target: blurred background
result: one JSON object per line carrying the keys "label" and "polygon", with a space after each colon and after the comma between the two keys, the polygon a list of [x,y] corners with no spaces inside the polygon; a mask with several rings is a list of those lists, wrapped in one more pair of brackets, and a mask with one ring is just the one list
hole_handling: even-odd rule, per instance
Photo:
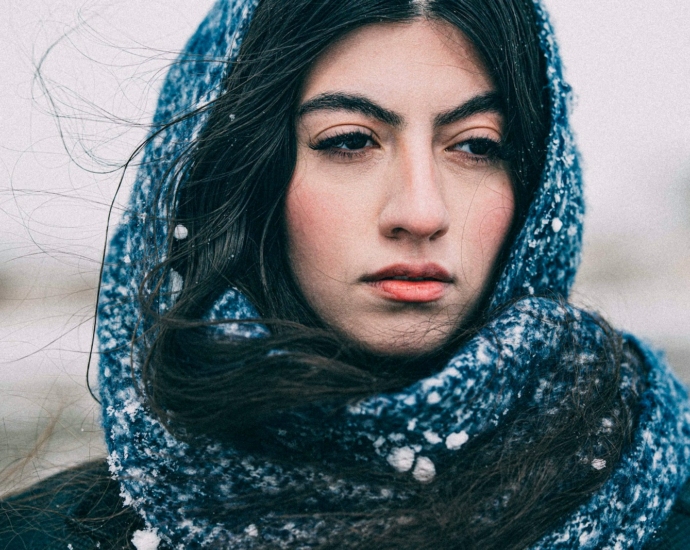
{"label": "blurred background", "polygon": [[[165,70],[214,1],[136,0],[4,0],[0,5],[0,191],[0,493],[23,486],[66,466],[105,455],[98,423],[98,407],[86,388],[86,369],[97,280],[108,210],[121,176],[120,165],[143,138]],[[584,162],[588,206],[584,258],[573,299],[578,303],[602,312],[614,325],[634,332],[663,349],[681,378],[690,383],[690,32],[690,4],[683,0],[650,3],[642,0],[580,0],[573,2],[546,0],[556,26],[568,77],[576,92],[574,123]],[[115,219],[127,195],[128,176],[115,207]]]}

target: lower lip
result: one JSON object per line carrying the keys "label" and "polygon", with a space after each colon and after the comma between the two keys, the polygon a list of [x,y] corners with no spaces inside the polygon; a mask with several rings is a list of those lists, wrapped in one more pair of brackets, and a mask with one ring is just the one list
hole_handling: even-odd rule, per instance
{"label": "lower lip", "polygon": [[381,292],[386,298],[401,302],[420,303],[434,302],[438,300],[442,297],[446,290],[448,283],[437,281],[414,281],[385,279],[370,283],[375,288]]}

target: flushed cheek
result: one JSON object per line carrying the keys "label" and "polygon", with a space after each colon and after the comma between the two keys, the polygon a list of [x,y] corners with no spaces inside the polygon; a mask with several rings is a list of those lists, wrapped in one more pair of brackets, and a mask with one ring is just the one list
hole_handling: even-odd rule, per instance
{"label": "flushed cheek", "polygon": [[462,266],[467,278],[476,289],[483,288],[487,281],[511,227],[514,213],[514,199],[511,185],[507,176],[497,182],[485,185],[474,197],[472,206],[469,211],[462,238]]}
{"label": "flushed cheek", "polygon": [[372,245],[377,242],[376,229],[376,211],[381,199],[379,182],[385,178],[385,163],[367,161],[364,166],[333,162],[322,155],[307,152],[300,155],[295,174],[289,185],[285,207],[291,260],[295,271],[307,277],[306,264],[326,271],[328,275],[340,280],[360,277],[356,264],[361,263]]}
{"label": "flushed cheek", "polygon": [[310,186],[308,182],[298,180],[292,182],[286,200],[286,220],[288,233],[290,258],[293,270],[301,287],[307,298],[321,314],[325,308],[338,307],[338,301],[344,298],[342,290],[350,283],[354,276],[353,261],[348,261],[361,239],[357,238],[356,229],[360,223],[352,217],[357,214],[342,208],[344,201],[330,193],[324,193],[316,186]]}
{"label": "flushed cheek", "polygon": [[483,215],[479,228],[479,238],[481,243],[481,247],[486,250],[493,250],[495,256],[499,252],[510,229],[515,211],[515,204],[510,182],[506,181],[502,186],[502,190],[494,194]]}
{"label": "flushed cheek", "polygon": [[325,233],[328,229],[327,225],[323,223],[327,216],[326,203],[313,193],[305,192],[305,185],[300,182],[292,182],[286,201],[286,219],[288,232],[290,255],[294,267],[299,273],[304,271],[302,264],[306,261],[321,263],[319,259],[323,257],[323,251],[327,250],[328,237]]}
{"label": "flushed cheek", "polygon": [[[507,204],[496,205],[483,215],[480,227],[479,236],[482,250],[486,250],[493,251],[493,256],[497,255],[503,244],[512,222],[514,208],[512,201]],[[493,263],[493,257],[490,262]]]}

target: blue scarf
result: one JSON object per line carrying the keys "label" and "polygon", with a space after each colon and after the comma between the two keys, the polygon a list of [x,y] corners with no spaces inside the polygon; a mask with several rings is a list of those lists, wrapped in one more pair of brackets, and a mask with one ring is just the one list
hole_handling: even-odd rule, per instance
{"label": "blue scarf", "polygon": [[[330,464],[364,465],[376,472],[397,472],[420,484],[431,482],[448,461],[461,455],[471,440],[496,427],[513,412],[525,407],[552,407],[568,389],[565,382],[555,383],[547,367],[567,336],[575,333],[581,353],[601,347],[605,335],[594,317],[571,307],[536,297],[551,294],[568,296],[580,258],[584,209],[579,161],[568,121],[570,89],[563,79],[561,64],[551,25],[540,3],[535,1],[550,88],[552,122],[544,175],[491,298],[490,309],[502,312],[455,354],[441,371],[397,393],[374,396],[324,419],[323,411],[316,406],[294,418],[287,414],[276,433],[287,441],[323,442],[322,458]],[[361,511],[365,506],[407,497],[377,485],[330,477],[318,468],[274,463],[212,440],[191,445],[175,438],[151,412],[139,390],[141,368],[130,342],[141,333],[137,288],[153,261],[141,252],[155,242],[164,250],[168,228],[163,220],[144,220],[166,183],[166,162],[197,136],[206,119],[200,116],[173,125],[148,143],[131,198],[130,207],[112,239],[103,277],[98,330],[100,345],[100,390],[111,474],[120,482],[122,499],[142,516],[148,528],[135,534],[133,541],[138,548],[251,548],[263,545],[305,547],[338,531],[339,526],[316,514],[289,521],[269,509],[253,516],[241,512],[243,505],[264,495],[267,501],[286,487],[318,486],[319,509],[350,506]],[[664,520],[690,472],[690,408],[686,392],[660,357],[631,335],[623,337],[641,355],[645,377],[633,439],[616,465],[590,457],[591,467],[611,471],[606,483],[555,529],[532,547],[536,549],[595,548],[641,548]],[[172,67],[161,94],[153,127],[214,100],[228,64],[207,61],[234,59],[256,4],[255,0],[219,0],[188,44],[183,62]],[[208,314],[211,319],[246,319],[258,316],[250,303],[236,290],[229,288]],[[261,337],[266,329],[258,324],[225,323],[220,329],[227,338]],[[209,510],[230,512],[210,515]],[[539,391],[546,383],[551,391]],[[624,376],[622,385],[633,383]]]}

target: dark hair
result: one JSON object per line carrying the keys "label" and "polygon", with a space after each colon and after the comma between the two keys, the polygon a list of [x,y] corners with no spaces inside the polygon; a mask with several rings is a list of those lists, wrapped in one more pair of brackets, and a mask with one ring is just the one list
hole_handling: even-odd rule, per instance
{"label": "dark hair", "polygon": [[[176,172],[183,181],[163,202],[173,214],[169,222],[168,258],[151,270],[143,288],[160,289],[171,269],[183,276],[184,285],[172,308],[163,316],[155,318],[154,339],[146,369],[153,403],[159,403],[206,433],[227,431],[275,413],[277,406],[297,406],[329,396],[355,398],[405,384],[410,377],[386,376],[379,357],[372,373],[368,356],[351,343],[346,343],[321,323],[302,295],[289,266],[283,217],[283,201],[296,162],[295,114],[302,84],[315,59],[330,45],[353,30],[369,24],[403,22],[423,15],[451,22],[470,38],[486,65],[507,114],[504,139],[512,153],[511,169],[517,205],[516,229],[523,220],[543,168],[549,116],[544,60],[539,48],[534,11],[529,1],[439,1],[422,5],[405,0],[360,0],[336,3],[300,0],[285,2],[262,0],[218,99],[213,105],[206,125],[190,155],[179,158]],[[210,339],[199,320],[223,290],[232,285],[241,290],[258,309],[263,322],[272,326],[272,337],[258,341],[220,343]],[[309,380],[302,381],[315,387],[288,388],[279,395],[283,377],[293,381],[308,364]],[[346,352],[360,357],[359,367],[353,370],[349,361],[332,361]],[[142,297],[155,316],[158,294],[146,291]],[[275,388],[269,399],[254,401],[249,396],[266,387]],[[188,238],[178,242],[171,235],[178,224],[188,228]],[[198,373],[200,364],[213,380],[212,390],[207,381],[188,374]],[[278,356],[265,353],[277,347],[294,352]],[[324,377],[312,376],[316,362]],[[417,378],[419,373],[409,368],[409,376]]]}
{"label": "dark hair", "polygon": [[[166,217],[169,229],[165,258],[150,269],[140,288],[145,323],[143,387],[148,403],[168,426],[182,436],[209,435],[251,447],[271,438],[261,430],[278,413],[325,400],[337,406],[383,391],[400,388],[440,367],[449,351],[477,330],[490,313],[481,311],[454,336],[448,346],[424,357],[389,358],[373,354],[342,338],[320,320],[304,298],[290,270],[283,219],[284,199],[296,161],[295,114],[303,81],[317,57],[340,38],[363,25],[406,22],[423,16],[455,25],[474,45],[500,96],[505,120],[504,139],[512,153],[510,167],[516,199],[516,217],[506,251],[522,224],[544,167],[550,108],[544,56],[541,51],[533,0],[339,0],[261,0],[236,59],[230,66],[219,97],[207,108],[208,122],[190,150],[175,160],[165,177],[176,179],[176,186],[158,181],[160,196],[151,203],[150,221]],[[564,380],[579,391],[555,399],[550,415],[536,409],[514,416],[503,429],[476,439],[462,460],[451,464],[403,508],[388,506],[369,513],[368,517],[406,520],[383,522],[390,527],[370,535],[380,547],[410,548],[445,547],[521,548],[535,541],[605,481],[607,473],[584,467],[574,458],[592,454],[595,436],[604,416],[615,421],[603,449],[597,448],[597,455],[615,463],[630,432],[632,398],[620,395],[620,368],[635,356],[601,320],[605,344],[599,350],[578,350],[575,338],[554,361],[553,378]],[[223,291],[232,285],[252,301],[272,333],[267,338],[225,341],[213,335],[204,316]],[[160,314],[159,303],[170,300],[163,290],[174,271],[184,282],[172,306]],[[189,230],[186,240],[174,240],[173,229],[182,224]],[[355,546],[368,547],[374,544],[363,531]],[[561,477],[566,467],[574,472],[568,484]],[[308,460],[303,456],[282,456],[278,460]],[[389,484],[407,483],[391,476]],[[333,547],[344,547],[345,540],[337,540]],[[258,450],[271,454],[270,444]],[[308,489],[300,498],[306,503]]]}

